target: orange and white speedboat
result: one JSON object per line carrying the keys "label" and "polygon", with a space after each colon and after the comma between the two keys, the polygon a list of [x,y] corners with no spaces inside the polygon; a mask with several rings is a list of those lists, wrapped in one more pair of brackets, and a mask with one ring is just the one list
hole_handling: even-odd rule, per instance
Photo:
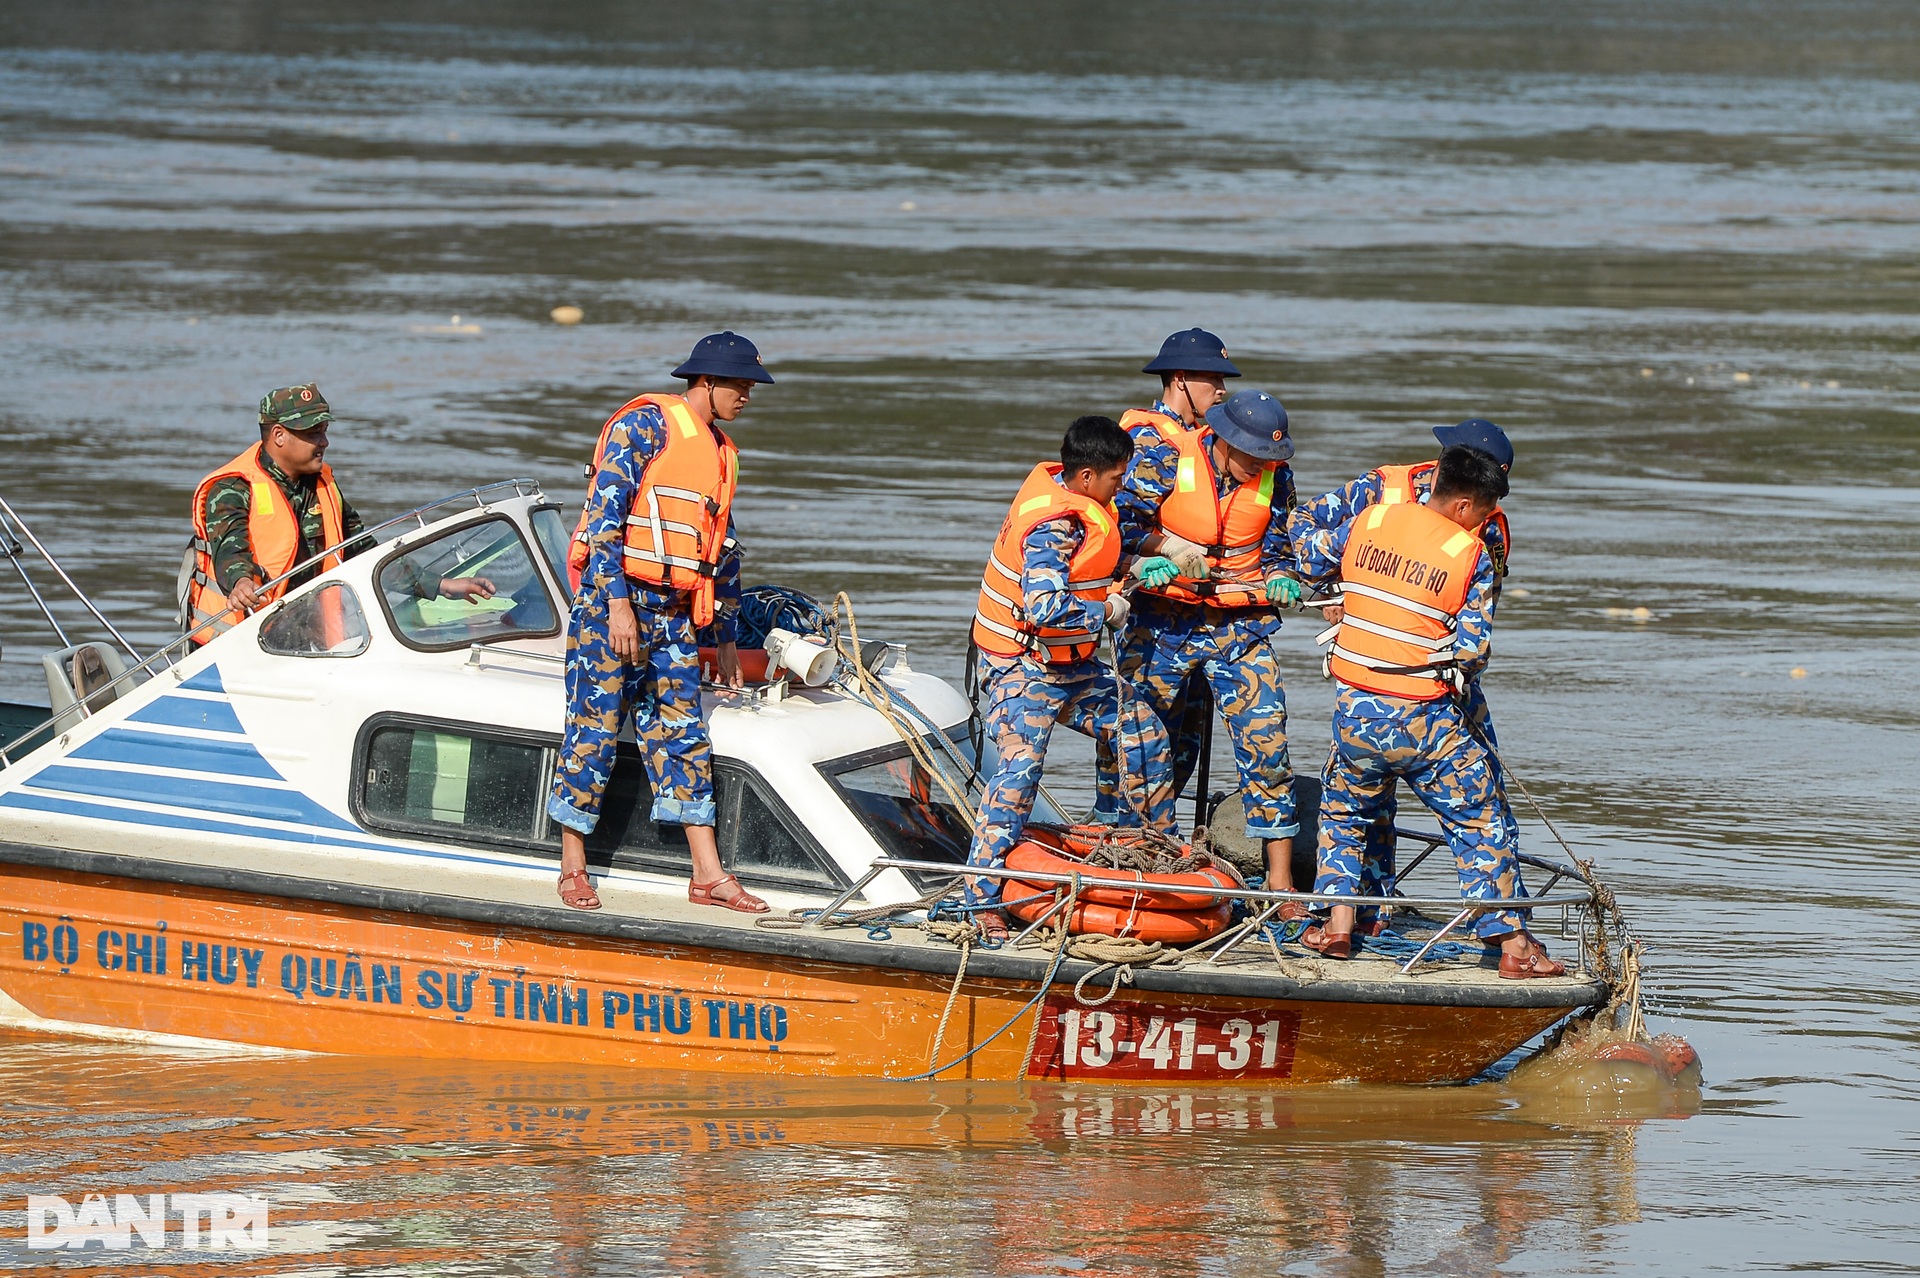
{"label": "orange and white speedboat", "polygon": [[[19,1032],[306,1052],[599,1064],[813,1076],[1243,1082],[1278,1087],[1348,1079],[1409,1083],[1467,1081],[1563,1018],[1606,1002],[1608,984],[1591,974],[1504,982],[1479,946],[1374,946],[1342,964],[1287,946],[1269,919],[1284,895],[1199,883],[1242,920],[1173,966],[1138,965],[1110,998],[1093,962],[1044,946],[962,949],[925,924],[925,901],[965,855],[969,823],[955,797],[978,792],[966,699],[886,645],[791,646],[744,692],[707,688],[723,862],[779,911],[812,911],[781,928],[686,901],[689,861],[680,829],[651,822],[643,769],[629,741],[588,856],[605,909],[576,913],[555,898],[559,835],[543,808],[562,727],[568,511],[523,480],[463,493],[374,529],[378,544],[196,649],[181,643],[145,659],[101,644],[69,646],[45,659],[52,705],[6,708],[0,766],[0,1029]],[[1022,880],[1075,892],[1140,890],[1134,876],[1025,871]],[[1551,867],[1535,910],[1585,909],[1586,887]],[[480,573],[498,587],[488,600],[440,599],[417,583]],[[1444,894],[1394,902],[1456,917],[1450,881]]]}

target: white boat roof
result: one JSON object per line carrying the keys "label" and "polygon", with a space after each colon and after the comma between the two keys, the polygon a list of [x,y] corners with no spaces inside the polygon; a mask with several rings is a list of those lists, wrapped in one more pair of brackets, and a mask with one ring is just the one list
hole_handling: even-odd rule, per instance
{"label": "white boat roof", "polygon": [[[551,888],[558,847],[513,847],[510,840],[413,835],[369,814],[370,735],[384,726],[546,750],[547,775],[564,726],[568,586],[543,546],[565,547],[573,513],[522,480],[416,516],[409,529],[331,570],[71,726],[0,774],[0,840],[208,864],[230,859],[251,869],[421,889],[428,875],[446,895],[517,896],[535,879]],[[718,768],[744,771],[777,795],[784,819],[800,824],[832,870],[819,887],[761,891],[777,904],[804,904],[860,877],[884,849],[818,765],[905,746],[893,722],[840,688],[800,689],[774,699],[765,684],[740,692],[707,686],[701,697]],[[422,596],[403,589],[408,564],[451,562],[477,547],[501,590],[480,604]],[[969,706],[945,681],[913,671],[901,658],[880,675],[892,695],[945,732],[965,724]],[[684,894],[685,874],[615,865],[604,873],[615,893]],[[911,901],[921,891],[898,871],[888,871],[863,893],[874,902]],[[362,621],[313,639],[323,612],[340,616],[343,596]],[[506,805],[545,801],[545,785],[533,793],[496,796]],[[534,815],[541,838],[550,844],[558,832]],[[464,801],[483,806],[493,798],[472,789]],[[334,649],[291,655],[305,633],[307,646]]]}

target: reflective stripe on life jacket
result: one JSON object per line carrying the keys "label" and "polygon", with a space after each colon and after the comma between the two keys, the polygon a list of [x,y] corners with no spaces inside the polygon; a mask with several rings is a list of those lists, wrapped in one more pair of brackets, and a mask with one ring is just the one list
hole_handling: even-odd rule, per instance
{"label": "reflective stripe on life jacket", "polygon": [[1416,502],[1382,502],[1369,507],[1352,521],[1341,563],[1345,614],[1335,633],[1327,668],[1341,682],[1359,689],[1411,700],[1428,701],[1445,696],[1448,690],[1437,671],[1451,664],[1458,612],[1463,608],[1483,543],[1478,536]]}
{"label": "reflective stripe on life jacket", "polygon": [[[252,558],[270,581],[287,573],[300,560],[301,525],[278,482],[262,467],[257,444],[205,477],[197,487],[193,501],[193,567],[187,587],[189,605],[185,619],[189,630],[214,617],[218,622],[194,637],[201,645],[240,622],[244,614],[231,608],[216,579],[206,515],[206,503],[215,482],[229,478],[244,479],[250,486],[248,533]],[[322,518],[323,543],[314,553],[333,549],[344,540],[344,507],[330,467],[323,464],[315,486]],[[261,594],[262,604],[278,600],[287,592],[284,582]],[[319,564],[322,572],[340,566],[340,556],[330,555]]]}
{"label": "reflective stripe on life jacket", "polygon": [[1137,446],[1142,443],[1138,431],[1150,431],[1171,444],[1177,434],[1190,433],[1194,430],[1178,419],[1152,409],[1127,409],[1117,423],[1134,438]]}
{"label": "reflective stripe on life jacket", "polygon": [[1211,571],[1206,582],[1178,579],[1164,587],[1141,589],[1178,601],[1226,607],[1266,606],[1265,580],[1260,567],[1261,552],[1273,515],[1273,497],[1280,467],[1268,466],[1256,482],[1238,485],[1224,497],[1217,497],[1218,483],[1211,455],[1211,436],[1194,429],[1170,439],[1179,456],[1174,487],[1159,508],[1159,527],[1202,547]]}
{"label": "reflective stripe on life jacket", "polygon": [[[1374,472],[1381,478],[1383,504],[1418,502],[1417,480],[1425,479],[1431,487],[1431,475],[1437,468],[1437,460],[1406,466],[1382,466]],[[1508,519],[1503,509],[1496,505],[1480,534],[1499,577],[1506,577],[1512,544]],[[1497,533],[1498,547],[1487,534],[1489,529]]]}
{"label": "reflective stripe on life jacket", "polygon": [[[647,462],[625,523],[623,563],[627,576],[649,587],[689,593],[695,626],[707,626],[713,621],[715,587],[721,561],[733,544],[727,535],[732,499],[737,486],[738,449],[718,426],[702,426],[680,395],[648,394],[634,398],[614,413],[602,427],[590,468],[590,476],[599,473],[612,427],[625,415],[649,406],[661,412],[667,426],[665,446]],[[588,556],[587,523],[593,495],[591,487],[569,550],[569,567],[575,591]]]}
{"label": "reflective stripe on life jacket", "polygon": [[985,569],[973,624],[973,640],[982,651],[1005,657],[1030,653],[1051,664],[1063,664],[1090,656],[1098,645],[1098,630],[1033,625],[1026,617],[1022,584],[1026,537],[1041,523],[1068,515],[1079,520],[1084,538],[1068,564],[1068,587],[1077,598],[1104,604],[1112,588],[1121,550],[1115,509],[1065,489],[1056,479],[1063,469],[1060,464],[1037,464],[1022,485],[1001,528]]}

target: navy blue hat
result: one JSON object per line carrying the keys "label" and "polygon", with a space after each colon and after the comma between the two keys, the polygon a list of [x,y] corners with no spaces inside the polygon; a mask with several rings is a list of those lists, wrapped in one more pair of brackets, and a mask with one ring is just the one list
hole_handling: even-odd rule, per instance
{"label": "navy blue hat", "polygon": [[731,331],[725,331],[699,339],[687,360],[673,370],[672,377],[691,378],[702,375],[718,378],[742,379],[771,384],[774,380],[764,367],[757,349],[751,341]]}
{"label": "navy blue hat", "polygon": [[1223,342],[1214,334],[1198,327],[1173,334],[1166,338],[1158,354],[1142,369],[1142,373],[1213,372],[1229,377],[1241,376],[1240,371],[1229,361]]}
{"label": "navy blue hat", "polygon": [[1281,462],[1290,459],[1295,450],[1288,432],[1288,417],[1281,403],[1265,391],[1245,390],[1236,393],[1205,413],[1205,421],[1228,445],[1264,461]]}
{"label": "navy blue hat", "polygon": [[1503,471],[1510,471],[1514,458],[1514,449],[1506,434],[1490,420],[1482,418],[1472,418],[1453,426],[1434,427],[1433,434],[1443,447],[1461,445],[1473,448],[1491,455]]}

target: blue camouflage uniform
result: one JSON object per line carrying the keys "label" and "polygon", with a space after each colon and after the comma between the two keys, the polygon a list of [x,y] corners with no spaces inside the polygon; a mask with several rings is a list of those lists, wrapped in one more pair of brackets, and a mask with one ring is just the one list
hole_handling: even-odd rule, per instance
{"label": "blue camouflage uniform", "polygon": [[[628,578],[624,570],[624,527],[647,463],[666,446],[666,422],[660,410],[648,404],[624,415],[611,428],[588,501],[587,538],[589,553],[572,611],[567,650],[565,731],[547,811],[554,820],[585,835],[594,829],[616,757],[618,739],[629,713],[646,763],[652,795],[652,820],[700,827],[715,825],[710,746],[701,706],[698,649],[687,592],[651,588]],[[613,653],[610,640],[610,600],[628,597],[638,622],[643,661],[630,666]],[[716,627],[719,642],[734,642],[734,620],[739,598],[739,558],[730,554],[723,559],[716,583]]]}
{"label": "blue camouflage uniform", "polygon": [[[1194,770],[1205,736],[1206,716],[1212,712],[1205,695],[1203,677],[1197,671],[1179,692],[1170,707],[1167,730],[1174,747],[1174,790],[1177,797]],[[1118,824],[1122,807],[1117,795],[1118,775],[1114,760],[1103,743],[1096,751],[1096,799],[1093,815],[1095,821]],[[1148,424],[1136,422],[1127,428],[1137,451],[1148,444],[1164,444],[1164,439]],[[1177,429],[1189,429],[1183,419],[1163,401],[1157,399],[1148,411],[1164,418]]]}
{"label": "blue camouflage uniform", "polygon": [[[1028,656],[1009,657],[982,651],[977,656],[978,683],[986,691],[985,728],[998,756],[997,769],[986,779],[969,856],[969,865],[999,867],[1020,840],[1035,797],[1052,728],[1057,722],[1096,739],[1110,754],[1124,758],[1148,809],[1142,815],[1122,803],[1119,810],[1124,824],[1146,824],[1178,837],[1173,788],[1169,785],[1167,740],[1152,714],[1133,716],[1134,729],[1122,736],[1120,691],[1111,672],[1095,654],[1069,663],[1049,664]],[[1086,629],[1097,635],[1105,619],[1103,602],[1078,598],[1068,586],[1068,565],[1085,537],[1077,519],[1065,518],[1043,522],[1030,531],[1023,543],[1022,604],[1026,617],[1037,626]],[[997,904],[1002,898],[1002,881],[983,879],[969,882],[965,895],[970,904]]]}
{"label": "blue camouflage uniform", "polygon": [[[1484,900],[1513,900],[1526,896],[1517,861],[1518,831],[1510,824],[1494,757],[1471,732],[1467,717],[1450,695],[1423,702],[1341,686],[1336,694],[1330,752],[1323,776],[1317,893],[1371,897],[1391,875],[1368,863],[1381,856],[1381,844],[1369,835],[1389,814],[1396,779],[1403,780],[1439,819],[1455,860],[1463,897]],[[1455,621],[1454,661],[1468,679],[1475,679],[1490,659],[1493,603],[1497,577],[1490,555],[1481,551],[1465,601]],[[1335,529],[1306,531],[1295,543],[1301,566],[1310,579],[1321,580],[1336,574],[1353,524],[1349,520]],[[1481,915],[1473,925],[1475,934],[1487,940],[1526,927],[1523,914],[1504,910]],[[1378,915],[1376,907],[1358,909],[1362,929]]]}
{"label": "blue camouflage uniform", "polygon": [[[1201,733],[1187,722],[1192,685],[1204,678],[1232,737],[1249,838],[1289,838],[1298,832],[1288,748],[1284,686],[1272,640],[1283,624],[1276,610],[1264,607],[1224,609],[1182,602],[1141,591],[1133,595],[1133,612],[1121,643],[1120,672],[1131,692],[1151,705],[1170,735],[1179,734],[1172,781],[1176,795],[1197,767]],[[1176,482],[1179,455],[1172,443],[1141,431],[1125,482],[1116,498],[1124,549],[1137,554],[1142,540],[1159,530],[1159,508]],[[1264,577],[1295,570],[1285,514],[1296,501],[1292,468],[1278,464],[1273,491],[1274,514],[1262,543],[1260,568]],[[1216,468],[1216,499],[1239,486],[1224,467]],[[1201,427],[1201,446],[1210,448],[1214,432]]]}
{"label": "blue camouflage uniform", "polygon": [[[1299,504],[1289,517],[1289,531],[1296,544],[1313,531],[1333,531],[1381,500],[1385,486],[1377,469],[1315,499]],[[1368,831],[1369,854],[1365,861],[1366,895],[1384,895],[1392,890],[1395,873],[1395,841],[1393,830],[1398,805],[1391,787],[1379,822]],[[1485,608],[1490,618],[1496,610],[1502,584],[1508,573],[1508,549],[1497,525],[1491,521],[1480,531],[1495,575]],[[1496,752],[1498,743],[1486,696],[1476,676],[1467,682],[1463,703],[1470,720]],[[1500,789],[1502,820],[1511,846],[1518,846],[1519,834],[1517,821],[1502,785]],[[1411,476],[1416,500],[1425,505],[1430,497],[1434,471]]]}

